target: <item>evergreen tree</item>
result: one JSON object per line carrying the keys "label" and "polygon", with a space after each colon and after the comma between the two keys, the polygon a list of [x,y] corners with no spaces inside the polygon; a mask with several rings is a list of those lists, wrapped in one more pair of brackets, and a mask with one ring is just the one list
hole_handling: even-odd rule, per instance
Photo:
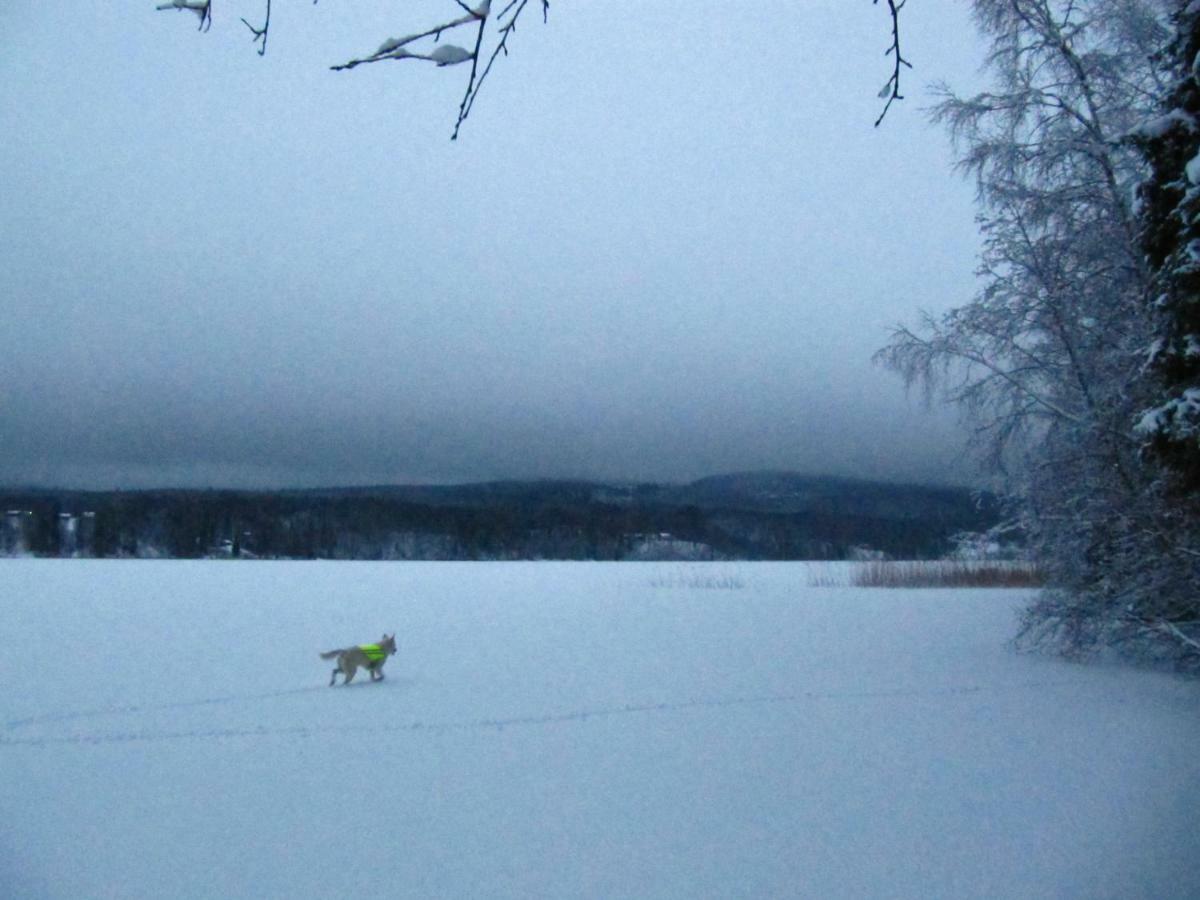
{"label": "evergreen tree", "polygon": [[1145,411],[1137,425],[1151,452],[1164,463],[1171,475],[1173,493],[1195,493],[1200,486],[1200,78],[1200,4],[1184,0],[1175,14],[1176,38],[1165,56],[1172,87],[1163,111],[1134,134],[1150,167],[1150,173],[1140,190],[1143,224],[1143,246],[1154,275],[1153,308],[1156,328],[1155,339],[1149,351],[1150,369],[1158,390],[1154,405]]}

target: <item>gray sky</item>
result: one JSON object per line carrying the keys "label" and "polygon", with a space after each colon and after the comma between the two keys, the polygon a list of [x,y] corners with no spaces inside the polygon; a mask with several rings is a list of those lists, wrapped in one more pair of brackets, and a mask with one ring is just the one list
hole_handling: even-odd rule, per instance
{"label": "gray sky", "polygon": [[952,173],[946,137],[924,119],[928,82],[976,83],[980,51],[963,2],[919,0],[905,10],[908,95],[876,130],[890,20],[868,0],[659,3],[556,1],[546,26],[531,9],[455,144],[448,140],[468,69],[395,61],[335,74],[327,66],[370,52],[386,37],[414,32],[455,13],[452,2],[276,3],[267,57],[257,56],[238,17],[261,20],[262,2],[216,0],[212,32],[199,34],[192,14],[154,11],[155,2],[56,4],[9,0],[0,9],[0,482],[116,486],[160,484],[259,486],[558,477],[684,480],[725,471],[771,468],[888,479],[963,480],[954,416],[907,398],[897,376],[870,363],[891,324],[959,304],[972,293],[976,248],[971,185]]}

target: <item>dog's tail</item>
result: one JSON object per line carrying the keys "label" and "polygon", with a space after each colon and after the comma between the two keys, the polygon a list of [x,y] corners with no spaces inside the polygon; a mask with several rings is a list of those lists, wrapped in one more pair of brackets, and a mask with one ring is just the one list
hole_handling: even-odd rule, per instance
{"label": "dog's tail", "polygon": [[331,650],[333,651],[323,652],[319,654],[321,659],[325,659],[326,660],[334,658],[339,655],[343,651],[339,650]]}

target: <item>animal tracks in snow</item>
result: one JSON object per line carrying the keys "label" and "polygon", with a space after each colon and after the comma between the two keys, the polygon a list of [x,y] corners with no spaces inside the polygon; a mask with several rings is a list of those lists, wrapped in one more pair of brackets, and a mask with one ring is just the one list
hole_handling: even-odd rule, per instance
{"label": "animal tracks in snow", "polygon": [[311,738],[326,734],[423,734],[438,735],[454,733],[565,725],[621,716],[681,713],[693,710],[825,702],[944,698],[1056,688],[1071,683],[1042,681],[987,687],[972,685],[938,689],[889,689],[803,692],[706,698],[599,706],[541,714],[437,721],[426,721],[319,724],[260,725],[236,727],[138,728],[30,735],[22,732],[34,726],[54,726],[124,716],[132,716],[209,707],[217,708],[330,691],[324,686],[240,695],[231,695],[160,704],[134,704],[27,717],[6,722],[0,734],[0,747],[76,746],[282,737]]}
{"label": "animal tracks in snow", "polygon": [[313,686],[302,688],[268,692],[249,695],[232,695],[177,702],[136,704],[104,707],[90,710],[72,711],[27,717],[6,722],[4,728],[9,731],[32,725],[53,724],[115,716],[185,709],[208,706],[224,706],[237,703],[281,698],[320,692],[325,688]]}

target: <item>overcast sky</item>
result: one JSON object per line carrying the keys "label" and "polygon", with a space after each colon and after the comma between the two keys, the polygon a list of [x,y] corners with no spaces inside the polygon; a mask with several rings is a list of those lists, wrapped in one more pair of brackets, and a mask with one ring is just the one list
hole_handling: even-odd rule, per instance
{"label": "overcast sky", "polygon": [[216,0],[212,31],[199,35],[191,13],[155,12],[155,1],[75,4],[6,0],[0,13],[0,482],[110,487],[161,484],[264,486],[566,477],[683,480],[729,471],[771,468],[888,479],[962,482],[961,435],[947,410],[925,411],[894,374],[870,363],[892,324],[959,304],[971,295],[977,247],[971,185],[953,173],[945,135],[925,121],[929,82],[978,83],[979,46],[962,1],[919,0],[904,11],[908,95],[876,130],[891,21],[871,0],[724,2],[553,2],[548,25],[531,9],[455,144],[448,140],[468,71],[404,61],[332,73],[327,66],[370,52],[386,37],[417,31],[457,11],[452,2],[276,3],[267,56],[259,58],[239,17],[261,20],[263,3]]}

